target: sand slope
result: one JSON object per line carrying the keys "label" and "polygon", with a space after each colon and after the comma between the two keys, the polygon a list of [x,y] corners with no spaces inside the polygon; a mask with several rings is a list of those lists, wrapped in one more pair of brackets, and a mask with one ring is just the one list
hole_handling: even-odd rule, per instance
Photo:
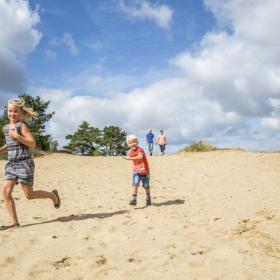
{"label": "sand slope", "polygon": [[[217,152],[150,157],[153,206],[146,208],[144,190],[140,189],[137,207],[129,207],[131,176],[131,163],[119,157],[106,158],[81,157],[61,154],[57,154],[36,158],[35,189],[51,190],[55,187],[60,191],[63,206],[57,211],[48,200],[27,201],[19,187],[14,191],[21,228],[4,231],[0,231],[0,264],[1,280],[42,279],[76,280],[109,279],[200,279],[246,279],[280,279],[280,153],[250,153],[238,151],[215,151]],[[8,221],[3,203],[0,213],[0,222],[5,225]],[[0,161],[0,174],[3,179],[5,161]]]}

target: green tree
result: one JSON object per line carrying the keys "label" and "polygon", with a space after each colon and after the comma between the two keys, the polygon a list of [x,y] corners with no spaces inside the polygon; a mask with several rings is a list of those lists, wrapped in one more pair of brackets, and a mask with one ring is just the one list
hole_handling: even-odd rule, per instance
{"label": "green tree", "polygon": [[125,155],[128,148],[126,144],[126,139],[127,133],[116,126],[108,126],[103,129],[102,140],[101,145],[104,155],[114,156]]}
{"label": "green tree", "polygon": [[0,147],[4,145],[5,144],[5,140],[3,132],[3,128],[4,124],[1,116],[0,121]]}
{"label": "green tree", "polygon": [[99,148],[100,141],[100,137],[101,131],[97,128],[91,127],[88,122],[84,121],[83,121],[81,125],[79,126],[77,131],[73,134],[66,135],[66,139],[71,141],[71,142],[67,145],[63,147],[70,150],[74,153],[84,155],[92,155],[96,153]]}
{"label": "green tree", "polygon": [[[36,142],[38,149],[45,150],[50,150],[50,142],[51,136],[46,133],[46,123],[51,119],[55,112],[48,113],[46,112],[49,105],[50,101],[44,101],[38,96],[34,97],[24,93],[19,95],[18,98],[23,98],[25,102],[25,106],[30,107],[38,114],[32,121],[28,122],[28,126]],[[9,122],[7,115],[7,107],[6,107],[0,119],[0,129]],[[0,142],[1,144],[4,140],[2,133],[1,134]]]}
{"label": "green tree", "polygon": [[51,137],[50,137],[49,141],[50,141],[49,143],[50,151],[55,152],[58,150],[59,142]]}

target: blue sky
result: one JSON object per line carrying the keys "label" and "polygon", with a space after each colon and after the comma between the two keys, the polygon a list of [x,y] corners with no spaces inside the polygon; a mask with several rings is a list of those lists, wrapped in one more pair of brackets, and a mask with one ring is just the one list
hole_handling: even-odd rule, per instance
{"label": "blue sky", "polygon": [[173,152],[195,141],[203,140],[219,147],[239,147],[251,150],[279,150],[280,109],[280,40],[276,28],[280,23],[278,13],[280,6],[279,0],[227,0],[169,0],[108,0],[104,1],[74,0],[47,1],[25,0],[0,0],[0,100],[2,110],[8,99],[24,92],[50,100],[49,110],[57,112],[47,126],[48,131],[62,146],[66,143],[65,135],[74,132],[82,121],[86,120],[93,126],[101,128],[108,125],[117,125],[129,133],[138,135],[143,146],[145,132],[151,127],[157,135],[163,128],[168,137],[168,152]]}
{"label": "blue sky", "polygon": [[[30,73],[30,83],[38,85],[42,80],[44,87],[48,82],[48,86],[68,86],[63,78],[66,74],[67,77],[75,76],[77,72],[83,72],[89,69],[103,75],[126,75],[141,76],[148,71],[157,72],[166,67],[167,60],[187,48],[195,48],[196,44],[207,31],[215,26],[215,22],[210,12],[206,10],[201,1],[160,1],[161,5],[167,5],[173,14],[172,19],[166,29],[155,24],[153,20],[138,20],[128,16],[121,11],[119,1],[35,1],[31,0],[30,5],[34,11],[39,4],[40,23],[36,26],[43,34],[38,46],[27,58],[27,67]],[[71,35],[76,51],[71,50],[63,40],[65,34]],[[122,88],[127,89],[125,83]],[[153,1],[151,5],[159,2]],[[46,53],[50,54],[49,58]]]}

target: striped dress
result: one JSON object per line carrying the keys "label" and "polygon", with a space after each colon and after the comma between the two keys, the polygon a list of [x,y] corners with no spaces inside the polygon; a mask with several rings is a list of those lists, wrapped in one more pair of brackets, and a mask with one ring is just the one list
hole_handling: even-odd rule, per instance
{"label": "striped dress", "polygon": [[[16,179],[16,182],[19,183],[33,186],[33,181],[35,165],[33,160],[31,157],[31,152],[29,151],[29,147],[10,137],[9,134],[9,123],[3,127],[3,133],[4,133],[7,146],[8,154],[8,162],[5,168],[5,180],[9,180]],[[15,124],[16,132],[22,135],[21,131],[22,127],[22,122],[20,121]]]}

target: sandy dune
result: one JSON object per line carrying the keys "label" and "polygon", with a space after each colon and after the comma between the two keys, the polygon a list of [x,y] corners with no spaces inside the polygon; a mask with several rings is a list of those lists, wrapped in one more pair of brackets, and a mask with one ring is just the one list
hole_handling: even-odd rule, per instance
{"label": "sandy dune", "polygon": [[[35,189],[52,190],[55,186],[61,194],[62,207],[57,211],[49,200],[27,201],[19,187],[14,191],[21,228],[0,231],[0,280],[23,280],[57,279],[61,280],[124,279],[138,280],[149,279],[163,280],[188,279],[210,280],[225,279],[264,280],[280,279],[280,153],[252,153],[237,151],[215,151],[217,152],[150,157],[153,206],[146,208],[144,190],[140,189],[137,208],[129,205],[132,164],[118,157],[81,157],[62,154],[55,154],[36,158]],[[0,222],[5,225],[8,219],[3,204],[0,213]],[[0,161],[0,174],[3,179],[5,161]]]}

